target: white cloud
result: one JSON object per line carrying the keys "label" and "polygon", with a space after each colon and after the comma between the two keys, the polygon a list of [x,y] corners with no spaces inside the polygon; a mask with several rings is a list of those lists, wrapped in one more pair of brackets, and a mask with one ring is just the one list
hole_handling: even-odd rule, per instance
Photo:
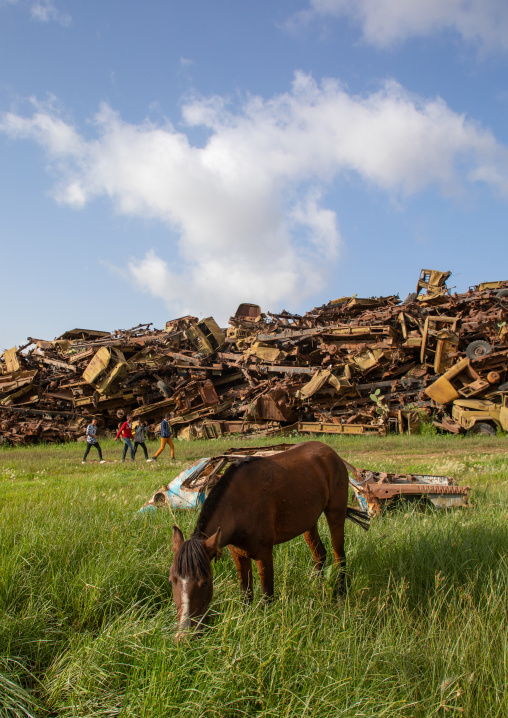
{"label": "white cloud", "polygon": [[61,11],[57,8],[52,0],[36,0],[31,6],[31,15],[33,19],[43,22],[55,21],[65,26],[70,25],[71,19],[69,14]]}
{"label": "white cloud", "polygon": [[298,73],[289,92],[267,99],[251,97],[235,110],[221,97],[189,99],[182,110],[183,119],[189,126],[199,126],[208,138],[201,147],[191,145],[186,134],[170,124],[128,124],[105,104],[94,118],[95,138],[86,140],[71,123],[65,122],[51,106],[36,105],[29,116],[6,112],[0,121],[0,129],[12,138],[34,139],[46,152],[51,168],[59,178],[54,197],[62,203],[81,208],[96,197],[107,196],[119,213],[163,221],[178,237],[177,245],[130,260],[128,272],[138,288],[164,300],[172,314],[187,312],[202,314],[211,309],[225,319],[239,301],[255,301],[266,307],[300,303],[322,288],[336,265],[341,243],[336,212],[327,206],[325,191],[337,176],[358,178],[372,188],[400,198],[434,185],[449,194],[463,192],[469,183],[483,182],[508,198],[508,152],[490,132],[453,111],[440,99],[424,100],[409,94],[393,81],[368,96],[353,96],[334,79],[317,83],[307,75]]}
{"label": "white cloud", "polygon": [[73,156],[79,157],[83,155],[86,146],[75,129],[59,117],[53,101],[42,103],[32,99],[31,103],[35,111],[29,119],[13,113],[3,113],[0,128],[8,135],[22,139],[32,139],[39,143],[47,152],[50,159],[54,160],[61,157],[67,160]]}
{"label": "white cloud", "polygon": [[296,19],[307,22],[313,18],[322,16],[348,17],[361,26],[364,38],[367,42],[380,47],[387,47],[398,41],[404,41],[411,37],[428,35],[445,30],[452,30],[465,40],[481,47],[486,50],[508,50],[508,2],[504,0],[310,0],[309,8],[296,16]]}
{"label": "white cloud", "polygon": [[[68,26],[72,23],[71,16],[66,12],[58,9],[57,5],[51,0],[39,0],[31,1],[25,0],[19,4],[24,8],[29,8],[32,19],[41,22],[55,21],[64,26]],[[5,6],[18,4],[18,0],[0,0],[0,8]]]}

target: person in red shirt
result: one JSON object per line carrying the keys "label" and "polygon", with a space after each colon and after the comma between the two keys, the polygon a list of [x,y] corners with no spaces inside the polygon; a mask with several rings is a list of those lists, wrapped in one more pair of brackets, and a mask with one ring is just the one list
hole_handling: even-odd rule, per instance
{"label": "person in red shirt", "polygon": [[126,420],[121,426],[116,436],[115,441],[122,437],[124,444],[122,459],[124,463],[127,452],[127,449],[130,448],[131,461],[134,461],[135,457],[134,452],[134,447],[132,442],[133,438],[132,429],[132,416],[128,415]]}

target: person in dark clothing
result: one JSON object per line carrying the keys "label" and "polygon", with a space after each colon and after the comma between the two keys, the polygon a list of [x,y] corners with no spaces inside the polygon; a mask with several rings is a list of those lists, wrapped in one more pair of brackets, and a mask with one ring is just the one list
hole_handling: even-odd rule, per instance
{"label": "person in dark clothing", "polygon": [[159,449],[155,454],[152,460],[156,462],[158,457],[165,448],[168,443],[171,451],[171,459],[174,460],[175,456],[174,443],[173,445],[171,426],[170,428],[169,421],[170,415],[167,413],[161,423],[161,445]]}
{"label": "person in dark clothing", "polygon": [[124,462],[127,453],[127,449],[130,448],[131,461],[134,461],[134,447],[132,443],[133,438],[132,429],[132,416],[128,416],[126,421],[122,425],[119,430],[116,436],[115,441],[121,436],[124,442],[124,446],[122,458],[122,462]]}
{"label": "person in dark clothing", "polygon": [[84,456],[82,462],[82,464],[86,463],[86,459],[91,448],[94,447],[97,449],[99,456],[99,460],[101,464],[106,463],[103,459],[100,445],[97,439],[97,420],[93,418],[91,422],[88,426],[86,432],[86,448]]}
{"label": "person in dark clothing", "polygon": [[137,451],[138,446],[141,446],[143,449],[146,461],[149,461],[147,448],[145,443],[145,439],[146,433],[148,426],[145,422],[141,421],[136,425],[134,435],[134,458]]}

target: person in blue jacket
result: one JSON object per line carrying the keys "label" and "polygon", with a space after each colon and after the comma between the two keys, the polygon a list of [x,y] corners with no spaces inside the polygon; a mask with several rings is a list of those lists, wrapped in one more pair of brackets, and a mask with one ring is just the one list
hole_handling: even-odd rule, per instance
{"label": "person in blue jacket", "polygon": [[161,423],[161,445],[159,449],[155,454],[152,460],[155,461],[165,448],[168,443],[171,451],[171,459],[174,460],[175,456],[174,443],[173,445],[171,426],[170,428],[169,421],[170,415],[166,414]]}

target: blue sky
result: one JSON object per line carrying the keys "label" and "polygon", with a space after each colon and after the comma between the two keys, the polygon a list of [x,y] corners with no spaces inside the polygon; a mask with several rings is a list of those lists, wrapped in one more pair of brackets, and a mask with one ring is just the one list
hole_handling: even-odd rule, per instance
{"label": "blue sky", "polygon": [[77,2],[69,0],[0,0],[0,231],[4,309],[0,324],[0,349],[23,343],[28,335],[49,339],[75,326],[112,330],[150,321],[160,327],[168,319],[188,313],[226,321],[241,300],[259,303],[264,310],[301,312],[336,297],[354,293],[365,296],[413,292],[421,267],[454,271],[449,283],[460,291],[481,281],[505,278],[508,186],[508,3],[504,0],[188,0],[117,0]]}

